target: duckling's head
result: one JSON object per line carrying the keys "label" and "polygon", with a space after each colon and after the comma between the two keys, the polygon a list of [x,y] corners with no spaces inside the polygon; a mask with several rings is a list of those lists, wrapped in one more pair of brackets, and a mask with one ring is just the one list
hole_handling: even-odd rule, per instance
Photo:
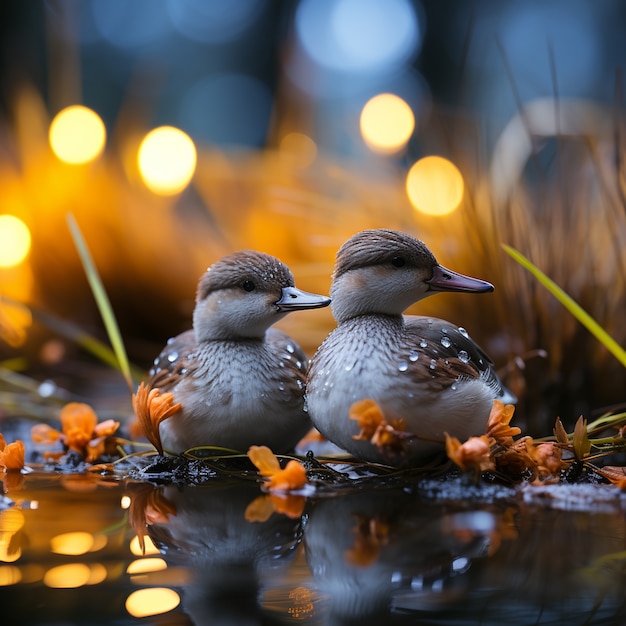
{"label": "duckling's head", "polygon": [[193,318],[193,324],[197,342],[216,340],[262,338],[268,328],[291,311],[323,307],[331,303],[329,298],[297,289],[291,272],[286,265],[274,257],[257,251],[245,250],[225,256],[207,269],[199,281]]}
{"label": "duckling's head", "polygon": [[359,232],[343,244],[337,254],[331,289],[332,311],[338,323],[363,314],[399,315],[412,304],[434,293],[445,291],[472,292],[479,293],[493,291],[493,285],[485,281],[456,273],[440,265],[424,243],[407,234],[387,229],[373,229]]}

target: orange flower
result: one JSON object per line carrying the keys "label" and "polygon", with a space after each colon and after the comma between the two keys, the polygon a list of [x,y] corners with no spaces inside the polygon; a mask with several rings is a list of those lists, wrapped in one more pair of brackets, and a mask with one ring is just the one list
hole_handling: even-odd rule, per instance
{"label": "orange flower", "polygon": [[69,448],[82,454],[85,448],[92,437],[97,423],[97,417],[94,411],[89,405],[83,403],[73,402],[64,406],[60,414],[60,419],[65,443]]}
{"label": "orange flower", "polygon": [[245,513],[245,520],[252,523],[261,523],[265,522],[275,513],[283,514],[292,519],[297,519],[301,517],[303,512],[306,501],[305,496],[290,494],[276,494],[275,493],[262,495],[254,499],[247,507]]}
{"label": "orange flower", "polygon": [[352,404],[349,411],[349,418],[358,422],[360,430],[358,435],[353,436],[354,439],[370,441],[381,453],[390,452],[396,454],[400,454],[405,451],[407,442],[414,436],[410,433],[405,431],[406,426],[403,419],[387,421],[381,408],[374,400],[369,398]]}
{"label": "orange flower", "polygon": [[165,497],[161,488],[156,488],[152,485],[145,483],[129,484],[130,505],[129,510],[129,520],[138,537],[139,544],[143,552],[145,552],[145,536],[147,535],[146,526],[157,523],[168,523],[170,516],[177,514],[176,506]]}
{"label": "orange flower", "polygon": [[295,460],[290,460],[284,469],[281,469],[278,459],[268,447],[264,446],[251,446],[248,451],[248,456],[263,477],[269,479],[266,485],[269,490],[282,491],[288,491],[298,489],[304,486],[307,482],[306,471],[301,463]]}
{"label": "orange flower", "polygon": [[458,439],[445,432],[446,442],[446,451],[449,458],[464,471],[473,468],[477,472],[485,471],[494,469],[494,464],[490,457],[490,448],[489,441],[486,436],[472,437],[462,444]]}
{"label": "orange flower", "polygon": [[508,426],[512,418],[515,408],[513,405],[505,405],[501,400],[494,400],[488,421],[485,434],[488,438],[492,439],[499,443],[506,445],[512,443],[512,438],[520,434],[521,428]]}
{"label": "orange flower", "polygon": [[20,439],[12,443],[7,444],[4,437],[0,432],[0,467],[4,467],[5,471],[18,471],[24,468],[25,449],[24,444]]}
{"label": "orange flower", "polygon": [[381,407],[372,399],[367,398],[361,401],[356,402],[352,404],[349,410],[349,418],[358,422],[360,433],[353,438],[360,440],[371,440],[380,426],[386,423]]}
{"label": "orange flower", "polygon": [[[107,451],[107,444],[112,443],[110,437],[118,430],[120,423],[111,419],[98,423],[96,413],[88,404],[73,402],[64,406],[60,413],[62,433],[46,424],[38,424],[32,427],[31,436],[34,442],[50,445],[60,440],[70,449],[80,454],[89,462],[94,462]],[[44,452],[45,457],[57,460],[63,456],[62,452],[49,452]]]}
{"label": "orange flower", "polygon": [[179,403],[174,403],[174,395],[169,392],[162,394],[158,388],[151,388],[143,382],[141,382],[136,392],[132,397],[132,403],[135,414],[138,419],[144,434],[162,456],[163,450],[159,429],[160,423],[175,414],[180,410],[182,405]]}
{"label": "orange flower", "polygon": [[536,472],[540,478],[545,478],[551,476],[557,477],[560,471],[566,465],[562,460],[562,450],[557,444],[549,442],[534,445],[531,438],[527,438],[526,443],[526,449],[530,457],[536,465]]}

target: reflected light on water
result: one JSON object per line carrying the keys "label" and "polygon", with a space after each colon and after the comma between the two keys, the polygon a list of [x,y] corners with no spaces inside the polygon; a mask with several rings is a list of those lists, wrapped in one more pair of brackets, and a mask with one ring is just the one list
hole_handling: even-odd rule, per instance
{"label": "reflected light on water", "polygon": [[415,117],[409,105],[400,97],[390,93],[384,93],[371,98],[363,107],[360,118],[360,127],[362,136],[369,147],[376,151],[384,153],[393,153],[404,147],[410,138],[415,128]]}
{"label": "reflected light on water", "polygon": [[31,235],[28,228],[24,222],[15,216],[8,214],[0,215],[0,267],[12,267],[18,265],[25,259],[29,252],[31,247]]}
{"label": "reflected light on water", "polygon": [[464,187],[463,177],[457,167],[445,158],[437,156],[429,156],[421,159],[414,164],[409,171],[406,181],[406,190],[410,201],[414,208],[420,212],[432,215],[446,215],[457,209],[463,197]]}
{"label": "reflected light on water", "polygon": [[9,586],[21,582],[22,578],[21,572],[19,568],[15,566],[6,565],[8,566],[0,566],[0,586]]}
{"label": "reflected light on water", "polygon": [[144,617],[161,614],[169,611],[177,607],[180,603],[180,596],[174,590],[164,587],[154,588],[143,589],[135,591],[128,596],[125,606],[128,613],[134,617]]}
{"label": "reflected light on water", "polygon": [[103,564],[99,563],[94,563],[89,566],[90,570],[90,575],[87,584],[90,585],[94,585],[99,584],[105,581],[107,577],[107,568]]}
{"label": "reflected light on water", "polygon": [[104,124],[98,114],[86,107],[79,105],[74,105],[64,109],[56,115],[50,126],[49,133],[49,140],[52,150],[59,159],[70,164],[83,164],[91,161],[98,157],[104,148],[106,137],[106,132]]}
{"label": "reflected light on water", "polygon": [[136,535],[130,542],[130,550],[133,555],[138,556],[151,555],[160,554],[160,551],[156,547],[149,536],[144,536],[144,542],[145,550],[142,550],[140,544],[139,539]]}
{"label": "reflected light on water", "polygon": [[130,563],[127,568],[127,573],[131,575],[136,574],[141,574],[163,570],[167,568],[167,563],[161,558],[140,558]]}
{"label": "reflected light on water", "polygon": [[90,584],[91,570],[86,564],[80,563],[74,563],[54,567],[47,571],[44,576],[43,581],[47,587],[56,588],[75,588]]}
{"label": "reflected light on water", "polygon": [[0,513],[0,561],[9,563],[17,561],[22,554],[22,550],[20,541],[16,541],[16,535],[23,527],[25,523],[25,519],[23,513],[18,509],[8,509]]}
{"label": "reflected light on water", "polygon": [[169,126],[164,126],[155,129],[148,133],[141,143],[138,154],[138,164],[141,176],[147,187],[153,192],[160,195],[174,195],[184,190],[192,179],[196,168],[197,156],[195,145],[189,136],[179,129]]}
{"label": "reflected light on water", "polygon": [[94,543],[94,537],[91,533],[85,532],[68,532],[53,537],[50,541],[52,552],[57,554],[72,555],[82,555],[92,550]]}

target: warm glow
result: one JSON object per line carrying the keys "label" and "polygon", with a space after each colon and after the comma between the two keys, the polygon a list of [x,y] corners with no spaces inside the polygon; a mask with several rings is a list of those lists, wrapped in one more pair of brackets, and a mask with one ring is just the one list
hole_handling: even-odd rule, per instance
{"label": "warm glow", "polygon": [[29,229],[23,221],[13,215],[5,214],[0,216],[0,267],[12,267],[18,265],[26,258],[31,246],[31,237]]}
{"label": "warm glow", "polygon": [[167,563],[161,558],[140,558],[130,563],[127,569],[127,573],[132,575],[135,574],[143,574],[145,573],[163,570],[167,568]]}
{"label": "warm glow", "polygon": [[79,563],[56,566],[47,571],[44,576],[43,582],[47,587],[56,588],[77,588],[89,584],[91,577],[91,569],[85,564]]}
{"label": "warm glow", "polygon": [[51,123],[49,133],[49,139],[52,150],[59,159],[69,164],[82,164],[93,160],[99,156],[104,147],[106,139],[106,132],[104,124],[100,117],[91,109],[78,105],[68,107],[58,113]]}
{"label": "warm glow", "polygon": [[393,153],[404,147],[410,138],[415,128],[415,118],[410,106],[401,98],[391,93],[384,93],[371,98],[365,105],[361,113],[360,122],[361,133],[368,146],[376,151],[384,153]]}
{"label": "warm glow", "polygon": [[463,197],[464,185],[462,175],[455,165],[446,159],[438,156],[430,156],[421,159],[412,166],[407,176],[406,183],[407,194],[412,205],[420,212],[432,215],[444,215],[452,212],[458,207]]}
{"label": "warm glow", "polygon": [[167,126],[163,126],[153,130],[144,138],[139,148],[138,157],[139,169],[143,180],[147,187],[155,193],[163,195],[172,195],[183,191],[194,175],[197,159],[197,153],[193,142],[189,136],[179,129]]}
{"label": "warm glow", "polygon": [[16,534],[21,530],[25,523],[25,519],[23,513],[19,509],[13,508],[0,512],[0,561],[9,563],[17,561],[21,556],[22,552],[20,540],[16,541]]}
{"label": "warm glow", "polygon": [[162,587],[160,588],[149,588],[137,590],[129,595],[126,601],[126,609],[130,615],[137,618],[161,614],[169,611],[177,607],[180,603],[180,597],[174,590]]}
{"label": "warm glow", "polygon": [[8,586],[19,583],[22,579],[21,573],[18,567],[14,566],[0,566],[0,587],[4,586]]}
{"label": "warm glow", "polygon": [[86,584],[90,585],[94,585],[99,584],[105,581],[107,577],[107,569],[103,564],[99,563],[94,563],[90,565],[90,573],[89,578]]}
{"label": "warm glow", "polygon": [[129,496],[125,495],[121,497],[120,505],[122,509],[127,509],[129,508],[131,503],[131,499]]}
{"label": "warm glow", "polygon": [[296,132],[290,132],[281,139],[279,147],[281,156],[291,164],[300,167],[306,167],[312,164],[316,158],[318,150],[314,141],[308,136],[304,134]]}
{"label": "warm glow", "polygon": [[94,538],[92,534],[85,532],[70,532],[55,536],[51,540],[51,551],[56,554],[73,555],[81,555],[90,551],[94,544]]}
{"label": "warm glow", "polygon": [[130,543],[130,550],[133,555],[138,556],[151,555],[160,554],[160,551],[156,547],[149,536],[145,536],[144,539],[145,551],[142,550],[139,540],[137,536],[134,536]]}

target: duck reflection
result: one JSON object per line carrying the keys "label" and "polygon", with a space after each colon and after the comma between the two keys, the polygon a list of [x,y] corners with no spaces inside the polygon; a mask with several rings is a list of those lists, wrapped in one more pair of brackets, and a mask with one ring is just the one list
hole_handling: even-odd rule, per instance
{"label": "duck reflection", "polygon": [[321,595],[327,597],[328,624],[378,624],[405,603],[419,601],[424,610],[455,598],[461,593],[463,585],[461,574],[467,570],[473,559],[488,555],[498,533],[498,517],[487,510],[456,513],[425,505],[416,495],[400,490],[373,491],[317,501],[311,509],[305,532],[305,549],[308,562]]}
{"label": "duck reflection", "polygon": [[259,505],[259,489],[257,484],[234,484],[230,483],[191,487],[138,485],[131,486],[131,517],[139,536],[145,528],[151,540],[164,554],[169,565],[183,566],[189,570],[191,578],[182,595],[182,608],[194,624],[255,624],[265,622],[264,611],[258,603],[262,590],[260,572],[266,581],[270,572],[291,559],[301,539],[302,518],[266,511],[263,516],[256,515]]}

